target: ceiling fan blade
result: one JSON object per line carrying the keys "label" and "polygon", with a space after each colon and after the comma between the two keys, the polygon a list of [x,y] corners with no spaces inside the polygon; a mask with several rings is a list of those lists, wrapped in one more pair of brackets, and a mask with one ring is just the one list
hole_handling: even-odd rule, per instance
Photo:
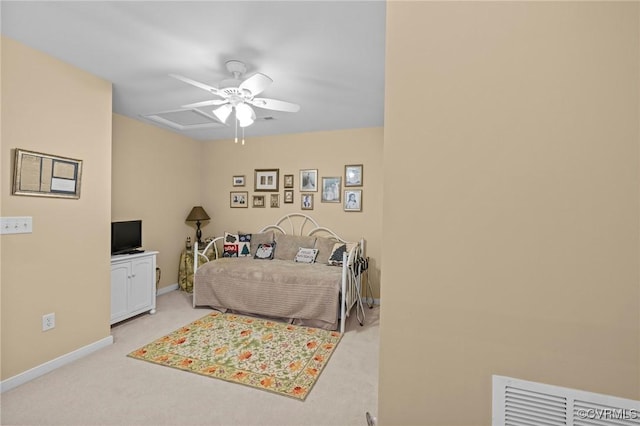
{"label": "ceiling fan blade", "polygon": [[214,105],[215,106],[227,104],[229,102],[226,98],[222,100],[211,100],[194,103],[181,106],[183,107],[181,108],[197,108],[206,106],[210,106]]}
{"label": "ceiling fan blade", "polygon": [[239,90],[248,90],[252,97],[260,93],[266,89],[273,81],[271,78],[261,73],[257,73],[243,81],[239,86]]}
{"label": "ceiling fan blade", "polygon": [[225,104],[214,110],[213,111],[214,114],[221,122],[226,124],[226,121],[232,111],[233,107],[229,104]]}
{"label": "ceiling fan blade", "polygon": [[174,74],[168,74],[172,77],[194,86],[205,90],[218,96],[224,97],[218,89],[214,87],[191,79],[186,77]]}
{"label": "ceiling fan blade", "polygon": [[267,109],[288,112],[297,112],[300,110],[300,106],[296,104],[278,100],[266,98],[255,98],[248,102],[257,107]]}

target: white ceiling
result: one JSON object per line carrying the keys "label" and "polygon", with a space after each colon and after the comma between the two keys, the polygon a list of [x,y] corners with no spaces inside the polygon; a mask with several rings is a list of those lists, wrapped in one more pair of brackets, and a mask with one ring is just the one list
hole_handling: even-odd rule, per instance
{"label": "white ceiling", "polygon": [[[245,137],[383,126],[384,93],[385,5],[383,0],[369,1],[123,1],[54,1],[34,2],[1,0],[0,5],[2,34],[103,78],[113,83],[113,112],[168,129],[198,140],[232,139],[235,128],[212,120],[211,106],[196,111],[183,109],[182,105],[213,99],[214,95],[169,76],[175,73],[215,87],[221,80],[233,77],[226,71],[225,62],[232,59],[244,62],[248,69],[245,78],[256,72],[268,75],[274,82],[260,96],[300,104],[301,110],[295,113],[278,112],[255,108],[259,120],[245,130]],[[159,114],[163,118],[173,120],[171,125],[156,122],[147,117]]]}

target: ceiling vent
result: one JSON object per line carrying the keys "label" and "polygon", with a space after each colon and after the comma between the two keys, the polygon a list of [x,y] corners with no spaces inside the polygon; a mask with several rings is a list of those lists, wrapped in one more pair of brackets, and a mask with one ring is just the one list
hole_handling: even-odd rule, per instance
{"label": "ceiling vent", "polygon": [[220,127],[225,127],[225,125],[221,123],[214,117],[194,108],[195,109],[179,110],[173,110],[143,115],[144,118],[170,127],[179,130],[187,130]]}

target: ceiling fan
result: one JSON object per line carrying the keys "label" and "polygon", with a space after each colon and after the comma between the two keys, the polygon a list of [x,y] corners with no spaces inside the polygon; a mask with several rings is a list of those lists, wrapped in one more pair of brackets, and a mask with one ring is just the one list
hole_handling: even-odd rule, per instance
{"label": "ceiling fan", "polygon": [[183,108],[198,108],[208,106],[219,106],[212,112],[225,125],[232,111],[235,110],[235,117],[240,127],[250,126],[256,120],[256,114],[252,107],[288,112],[299,112],[300,106],[296,104],[268,98],[260,98],[254,97],[263,91],[274,81],[263,73],[257,73],[243,80],[240,80],[246,72],[246,64],[236,60],[226,61],[226,68],[232,74],[234,78],[224,80],[220,83],[218,88],[175,74],[170,74],[170,76],[187,83],[205,90],[220,98],[184,105]]}

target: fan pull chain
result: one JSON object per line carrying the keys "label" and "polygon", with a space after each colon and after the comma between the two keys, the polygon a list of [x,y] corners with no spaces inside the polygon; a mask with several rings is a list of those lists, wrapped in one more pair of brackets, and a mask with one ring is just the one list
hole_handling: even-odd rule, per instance
{"label": "fan pull chain", "polygon": [[238,144],[237,125],[238,122],[237,117],[237,112],[236,110],[236,114],[234,122],[235,122],[235,136],[234,143]]}
{"label": "fan pull chain", "polygon": [[245,143],[244,132],[244,128],[242,128],[242,145],[246,144]]}

